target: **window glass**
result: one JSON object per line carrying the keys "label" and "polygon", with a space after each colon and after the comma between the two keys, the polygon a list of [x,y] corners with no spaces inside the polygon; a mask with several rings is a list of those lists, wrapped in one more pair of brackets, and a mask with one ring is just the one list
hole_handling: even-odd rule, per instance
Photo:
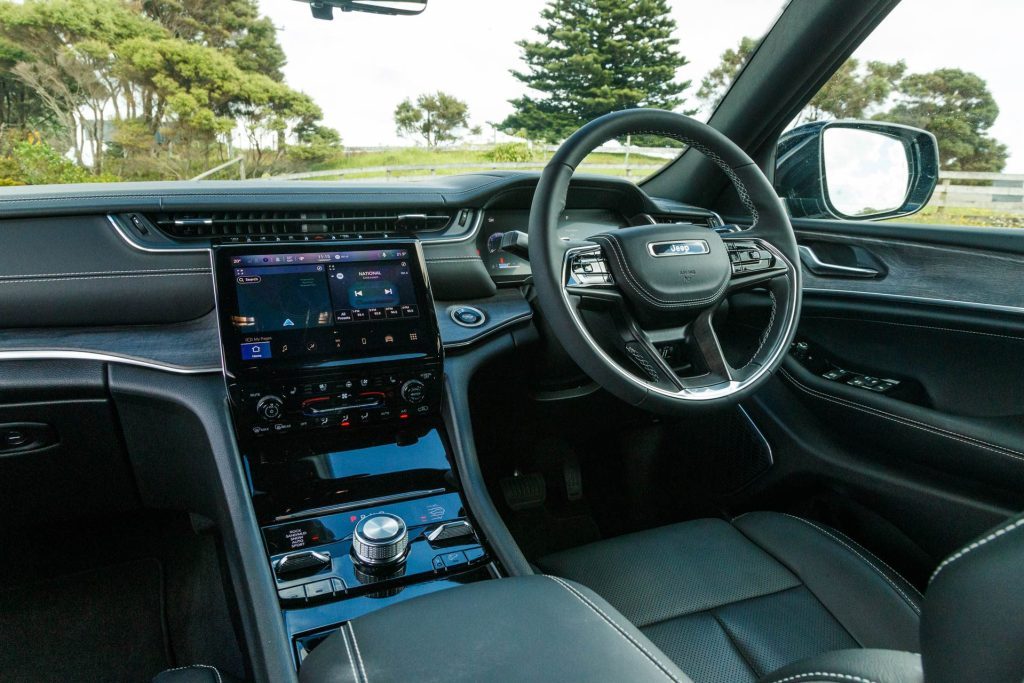
{"label": "window glass", "polygon": [[[891,220],[971,226],[1024,227],[1024,126],[1024,90],[1020,86],[1021,57],[1012,46],[1019,42],[1019,28],[1024,22],[1024,4],[1016,0],[977,0],[968,6],[951,0],[903,0],[819,92],[793,123],[790,133],[815,122],[848,119],[864,119],[908,125],[929,131],[937,139],[940,165],[937,190],[919,213]],[[908,189],[906,157],[892,141],[862,131],[825,128],[820,146],[832,207],[849,216],[868,216],[889,210]]]}

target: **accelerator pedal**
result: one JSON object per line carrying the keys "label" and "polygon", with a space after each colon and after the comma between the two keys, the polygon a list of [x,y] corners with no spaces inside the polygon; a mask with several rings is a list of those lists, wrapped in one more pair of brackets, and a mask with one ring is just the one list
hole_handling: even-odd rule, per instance
{"label": "accelerator pedal", "polygon": [[514,511],[518,511],[542,506],[546,499],[546,484],[544,478],[541,474],[521,474],[516,476],[503,478],[500,482],[502,492],[507,505]]}
{"label": "accelerator pedal", "polygon": [[570,452],[569,457],[563,462],[563,474],[567,497],[567,500],[571,502],[577,501],[583,498],[583,482],[581,469],[578,461],[574,454]]}

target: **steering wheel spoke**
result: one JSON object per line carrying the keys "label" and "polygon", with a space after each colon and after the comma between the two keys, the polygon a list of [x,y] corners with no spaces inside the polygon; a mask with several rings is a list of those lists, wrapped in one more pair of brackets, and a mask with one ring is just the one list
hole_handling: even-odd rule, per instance
{"label": "steering wheel spoke", "polygon": [[763,284],[773,279],[790,275],[790,269],[786,261],[774,246],[762,239],[743,237],[728,237],[723,239],[729,254],[731,271],[728,293],[732,293]]}
{"label": "steering wheel spoke", "polygon": [[734,380],[736,373],[727,360],[713,325],[713,317],[717,310],[717,306],[703,310],[688,327],[687,341],[692,357],[703,365],[704,374],[683,379],[683,386],[689,389],[725,384]]}

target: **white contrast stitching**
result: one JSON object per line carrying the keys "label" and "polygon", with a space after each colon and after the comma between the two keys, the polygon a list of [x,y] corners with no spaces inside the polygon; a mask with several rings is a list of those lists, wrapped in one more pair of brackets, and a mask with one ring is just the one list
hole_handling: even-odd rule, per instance
{"label": "white contrast stitching", "polygon": [[831,672],[809,672],[805,673],[797,674],[785,678],[767,681],[766,683],[785,683],[802,679],[827,676],[844,681],[850,681],[854,683],[876,683],[876,681],[858,676],[854,675]]}
{"label": "white contrast stitching", "polygon": [[353,674],[353,680],[358,682],[360,679],[356,664],[344,626],[338,629],[345,646],[346,652]]}
{"label": "white contrast stitching", "polygon": [[362,675],[362,680],[368,682],[368,677],[363,659],[360,651],[352,623],[351,621],[347,623],[353,646],[359,666],[359,669]]}
{"label": "white contrast stitching", "polygon": [[786,516],[801,522],[810,526],[829,538],[838,543],[854,554],[887,582],[905,601],[915,613],[920,614],[920,609],[914,601],[889,577],[854,548],[824,528],[808,520],[798,517],[792,515],[786,514]]}
{"label": "white contrast stitching", "polygon": [[128,275],[109,275],[80,277],[58,278],[33,278],[14,280],[0,280],[0,284],[30,284],[40,282],[57,282],[89,280],[141,278],[150,277],[179,277],[199,275],[208,276],[211,271],[207,270],[203,272],[181,272],[155,273]]}
{"label": "white contrast stitching", "polygon": [[926,425],[910,418],[894,415],[883,410],[830,395],[806,386],[783,368],[779,371],[802,391],[828,401],[893,421],[931,433],[938,436],[958,441],[968,445],[988,450],[1001,455],[1019,460],[1024,461],[1024,454],[1000,445],[993,444],[937,427]]}
{"label": "white contrast stitching", "polygon": [[1024,518],[1015,521],[995,531],[984,538],[974,542],[961,549],[946,559],[938,566],[929,579],[930,584],[940,572],[948,565],[974,550],[994,540],[999,537],[1024,525]]}
{"label": "white contrast stitching", "polygon": [[194,665],[190,665],[173,668],[165,670],[165,672],[172,672],[182,670],[199,668],[200,669],[208,669],[212,670],[218,683],[222,683],[222,679],[218,670],[213,666],[202,664],[196,664]]}
{"label": "white contrast stitching", "polygon": [[1024,337],[1013,335],[1007,335],[995,333],[936,326],[912,324],[870,319],[854,320],[848,318],[836,316],[804,316],[804,319],[823,320],[834,320],[851,321],[862,323],[878,324],[934,330],[1002,338],[1018,342],[1024,342]]}
{"label": "white contrast stitching", "polygon": [[[887,563],[867,548],[840,531],[835,529],[830,529],[843,539],[868,555],[875,561],[888,569],[893,574],[897,577],[918,596],[923,599],[923,594],[919,590],[897,571]],[[817,527],[822,528],[813,521],[800,518],[804,521]]]}
{"label": "white contrast stitching", "polygon": [[177,274],[191,271],[209,273],[211,268],[205,267],[190,267],[188,268],[174,268],[152,269],[97,271],[89,271],[54,273],[37,273],[25,274],[18,276],[0,276],[0,279],[32,279],[46,277],[69,277],[95,275],[143,274],[164,273]]}
{"label": "white contrast stitching", "polygon": [[681,683],[680,679],[676,678],[657,658],[640,643],[631,636],[608,616],[604,611],[585,596],[559,577],[551,576],[546,577],[559,584],[587,606],[598,614],[624,638],[635,647],[638,649],[666,675],[671,680],[677,683]]}
{"label": "white contrast stitching", "polygon": [[763,348],[772,329],[776,315],[777,309],[777,300],[773,290],[768,290],[771,301],[771,311],[769,320],[765,329],[760,338],[759,345],[751,357],[741,368],[745,368],[755,360]]}

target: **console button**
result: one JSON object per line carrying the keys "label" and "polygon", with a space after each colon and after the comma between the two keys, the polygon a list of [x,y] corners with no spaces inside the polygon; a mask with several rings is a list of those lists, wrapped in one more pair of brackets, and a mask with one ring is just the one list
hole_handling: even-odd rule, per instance
{"label": "console button", "polygon": [[468,563],[468,559],[466,553],[459,551],[455,551],[446,553],[440,556],[443,563],[446,568],[453,568]]}
{"label": "console button", "polygon": [[469,306],[459,306],[452,309],[450,313],[451,319],[457,324],[464,327],[477,327],[484,323],[485,319],[484,313],[480,309]]}
{"label": "console button", "polygon": [[280,599],[286,601],[305,601],[306,597],[305,587],[301,585],[292,587],[280,589],[278,593]]}
{"label": "console button", "polygon": [[332,585],[331,580],[326,579],[306,584],[305,586],[307,598],[313,599],[332,595],[334,591]]}
{"label": "console button", "polygon": [[269,421],[274,421],[281,417],[283,410],[283,402],[280,397],[267,395],[261,398],[257,405],[257,412],[260,417]]}
{"label": "console button", "polygon": [[347,587],[344,581],[338,578],[333,578],[329,581],[331,581],[333,592],[338,595],[345,593],[347,589]]}
{"label": "console button", "polygon": [[485,552],[482,547],[475,547],[469,549],[465,551],[467,558],[470,563],[478,561],[485,557]]}
{"label": "console button", "polygon": [[426,394],[426,388],[424,382],[414,379],[406,382],[402,387],[400,391],[401,397],[406,401],[413,404],[421,403],[424,399]]}
{"label": "console button", "polygon": [[444,570],[445,566],[441,556],[439,555],[432,558],[432,565],[434,570],[440,572]]}

